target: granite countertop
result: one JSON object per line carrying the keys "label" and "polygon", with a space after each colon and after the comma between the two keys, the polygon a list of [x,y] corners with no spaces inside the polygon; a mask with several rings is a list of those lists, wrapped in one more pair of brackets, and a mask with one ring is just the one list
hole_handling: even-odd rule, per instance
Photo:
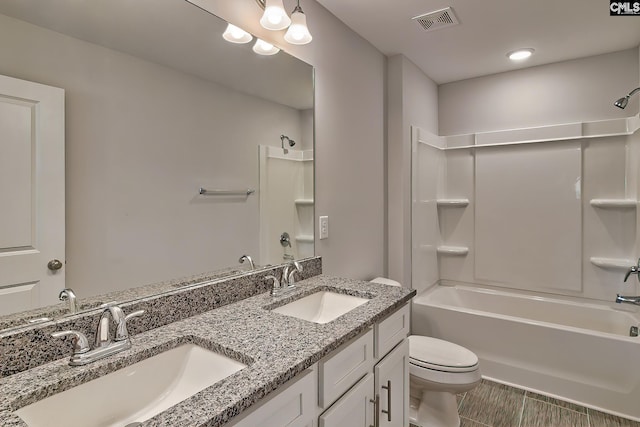
{"label": "granite countertop", "polygon": [[[185,343],[193,343],[237,359],[248,366],[186,400],[144,422],[141,426],[220,426],[322,358],[410,300],[416,291],[366,282],[319,275],[297,283],[298,289],[290,294],[275,298],[263,293],[202,314],[133,336],[131,349],[82,367],[69,367],[67,358],[43,365],[0,380],[0,425],[10,427],[27,425],[13,411],[46,397],[68,389]],[[327,324],[316,324],[269,311],[264,308],[278,306],[320,290],[328,290],[368,298],[368,302]]]}

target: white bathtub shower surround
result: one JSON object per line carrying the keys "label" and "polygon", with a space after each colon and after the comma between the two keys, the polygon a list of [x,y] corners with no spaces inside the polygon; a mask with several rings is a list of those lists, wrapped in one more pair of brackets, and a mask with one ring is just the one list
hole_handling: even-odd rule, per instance
{"label": "white bathtub shower surround", "polygon": [[440,280],[609,301],[617,293],[634,294],[640,290],[637,282],[623,283],[624,270],[635,264],[638,256],[638,179],[640,167],[640,116],[627,118],[452,136],[438,136],[413,127],[412,287],[421,292]]}
{"label": "white bathtub shower surround", "polygon": [[412,317],[413,333],[445,339],[463,346],[478,354],[484,378],[526,389],[624,417],[640,420],[640,370],[636,368],[640,360],[640,337],[629,337],[629,327],[640,325],[640,314],[636,311],[620,311],[605,304],[529,295],[505,291],[462,286],[446,286],[438,285],[414,297]]}

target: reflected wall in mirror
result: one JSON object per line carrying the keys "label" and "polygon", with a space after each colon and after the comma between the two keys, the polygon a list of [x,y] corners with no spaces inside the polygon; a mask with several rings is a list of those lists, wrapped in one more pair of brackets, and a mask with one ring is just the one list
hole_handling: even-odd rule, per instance
{"label": "reflected wall in mirror", "polygon": [[[64,106],[58,106],[64,116],[65,189],[55,199],[66,208],[65,252],[50,255],[63,261],[59,271],[47,270],[48,259],[29,264],[28,270],[48,277],[65,277],[65,282],[48,286],[42,296],[32,289],[37,281],[8,275],[4,263],[0,269],[0,314],[56,303],[61,288],[73,288],[79,299],[228,268],[230,273],[248,269],[248,263],[239,264],[240,255],[249,254],[258,265],[280,263],[285,259],[313,255],[313,203],[304,207],[310,209],[310,225],[301,230],[295,199],[313,200],[313,67],[283,52],[268,58],[254,54],[250,45],[231,44],[221,38],[227,23],[184,0],[95,0],[79,3],[72,0],[4,0],[0,5],[0,75],[64,90]],[[305,158],[305,171],[293,175],[299,191],[288,196],[277,196],[278,185],[268,190],[281,207],[286,205],[291,223],[277,225],[294,238],[292,247],[271,257],[261,250],[260,212],[272,209],[262,201],[258,146],[281,151],[281,134],[297,142],[285,156]],[[44,117],[32,95],[19,96],[0,92],[0,130],[8,132],[6,106],[29,102],[30,119],[37,123]],[[39,240],[31,235],[26,243],[0,239],[1,253],[39,252]],[[25,202],[33,230],[39,226],[42,218],[33,211],[43,190],[36,186]],[[229,196],[201,195],[198,188],[228,190],[257,189],[253,195]],[[37,151],[22,153],[23,164],[36,164]],[[36,149],[46,140],[22,135]],[[294,240],[303,233],[308,239],[303,249]],[[9,153],[5,134],[0,153]],[[3,197],[12,187],[0,186]],[[25,181],[38,173],[27,172]]]}

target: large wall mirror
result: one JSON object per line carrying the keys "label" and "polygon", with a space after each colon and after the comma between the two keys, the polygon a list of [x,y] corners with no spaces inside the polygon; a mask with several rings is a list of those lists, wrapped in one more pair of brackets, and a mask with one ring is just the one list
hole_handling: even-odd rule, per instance
{"label": "large wall mirror", "polygon": [[[264,57],[252,52],[252,44],[231,44],[221,37],[228,23],[184,0],[3,0],[0,4],[0,76],[6,76],[0,98],[0,157],[21,173],[0,175],[2,199],[13,197],[24,201],[27,214],[10,213],[23,220],[25,241],[16,243],[5,236],[19,227],[9,222],[8,204],[2,209],[4,228],[0,228],[0,294],[0,316],[55,303],[62,288],[72,288],[81,299],[220,270],[233,274],[250,268],[238,259],[247,253],[259,267],[314,255],[313,220],[313,103],[313,67],[283,52]],[[45,281],[17,278],[3,262],[21,252],[39,252],[41,215],[37,210],[42,189],[36,185],[41,158],[38,153],[45,104],[10,91],[24,82],[64,89],[64,192],[49,195],[57,201],[64,200],[65,253],[49,255],[62,263],[48,267],[49,256],[29,265],[47,278],[65,279],[49,286]],[[26,108],[25,143],[31,150],[6,145],[17,123],[9,113]]]}

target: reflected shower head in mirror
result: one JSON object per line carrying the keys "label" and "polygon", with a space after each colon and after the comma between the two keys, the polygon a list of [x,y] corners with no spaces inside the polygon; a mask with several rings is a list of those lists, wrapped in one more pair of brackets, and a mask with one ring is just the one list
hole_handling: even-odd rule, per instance
{"label": "reflected shower head in mirror", "polygon": [[288,153],[288,149],[286,148],[285,147],[285,139],[287,142],[289,147],[291,147],[295,146],[295,141],[291,139],[287,136],[285,135],[281,135],[280,137],[281,141],[281,145],[285,155],[286,154]]}
{"label": "reflected shower head in mirror", "polygon": [[635,94],[636,93],[640,91],[640,86],[632,91],[627,95],[626,96],[619,99],[614,103],[615,106],[622,109],[625,109],[628,103],[629,98]]}

